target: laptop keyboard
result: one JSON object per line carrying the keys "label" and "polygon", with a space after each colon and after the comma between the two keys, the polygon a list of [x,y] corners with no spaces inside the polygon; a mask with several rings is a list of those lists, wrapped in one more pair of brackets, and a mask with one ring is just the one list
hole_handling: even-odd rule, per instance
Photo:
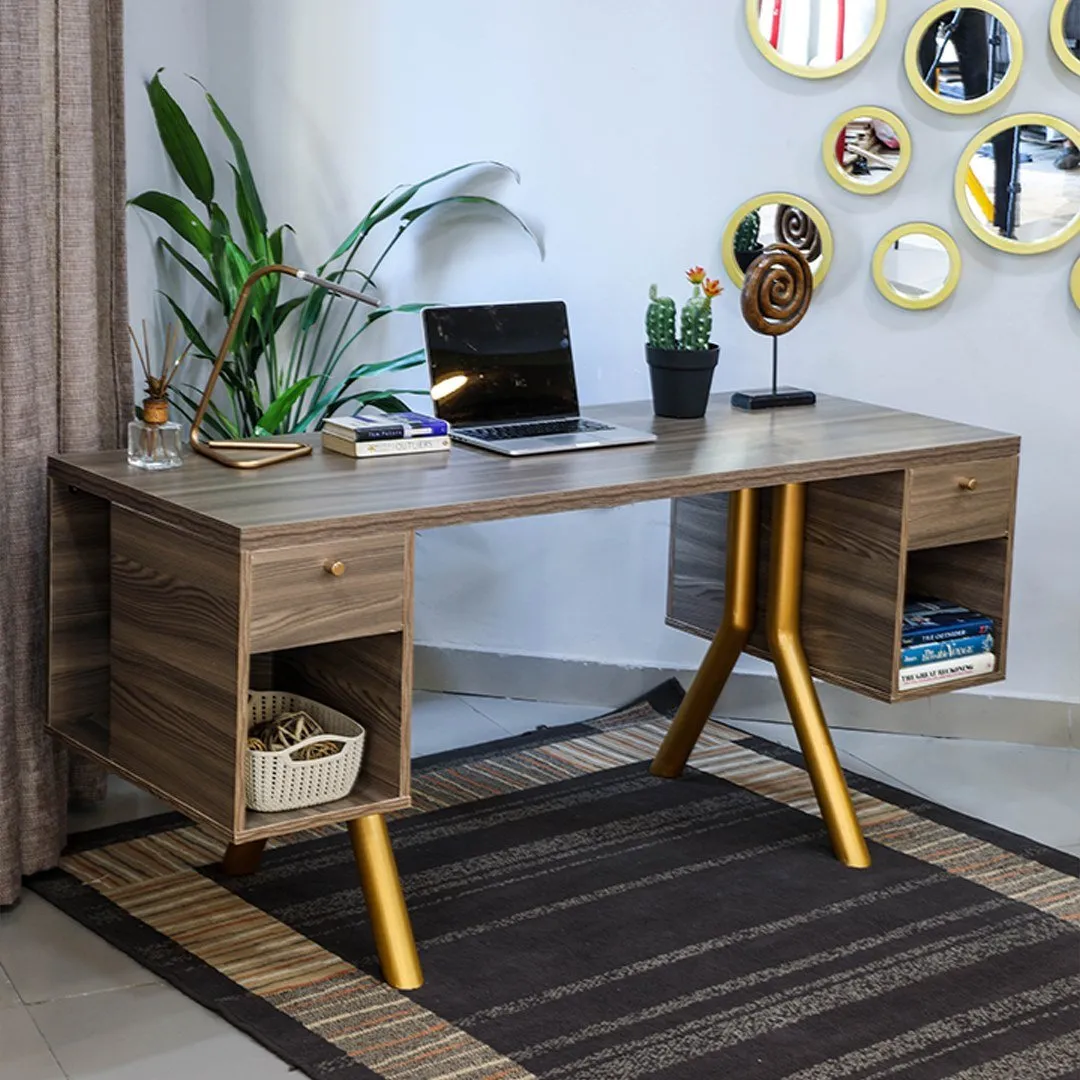
{"label": "laptop keyboard", "polygon": [[455,429],[458,433],[491,441],[498,441],[559,434],[569,434],[613,430],[613,426],[595,421],[579,418],[571,418],[462,428]]}

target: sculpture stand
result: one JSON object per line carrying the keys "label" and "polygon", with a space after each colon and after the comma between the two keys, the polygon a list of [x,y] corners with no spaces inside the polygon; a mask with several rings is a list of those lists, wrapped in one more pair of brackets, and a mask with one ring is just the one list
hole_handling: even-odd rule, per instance
{"label": "sculpture stand", "polygon": [[816,396],[813,391],[777,385],[778,361],[778,336],[773,336],[772,388],[738,391],[732,393],[731,404],[736,408],[752,411],[771,408],[816,404]]}

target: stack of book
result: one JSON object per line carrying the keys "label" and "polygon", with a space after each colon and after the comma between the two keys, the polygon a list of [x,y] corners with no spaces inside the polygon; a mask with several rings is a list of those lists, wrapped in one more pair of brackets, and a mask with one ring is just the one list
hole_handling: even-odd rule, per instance
{"label": "stack of book", "polygon": [[326,420],[322,430],[322,445],[324,450],[359,458],[450,450],[449,427],[445,421],[415,412],[398,412],[390,413],[374,409],[369,409],[352,416],[339,416]]}
{"label": "stack of book", "polygon": [[994,653],[993,622],[989,617],[965,607],[942,600],[922,599],[906,602],[903,618],[899,678],[899,691],[947,683],[993,672],[996,662]]}

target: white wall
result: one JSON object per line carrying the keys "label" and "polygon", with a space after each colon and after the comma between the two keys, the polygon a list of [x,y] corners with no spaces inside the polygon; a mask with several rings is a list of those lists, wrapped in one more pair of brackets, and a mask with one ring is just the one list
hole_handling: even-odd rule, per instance
{"label": "white wall", "polygon": [[[920,6],[894,1],[881,42],[866,63],[848,76],[817,82],[797,80],[772,69],[753,48],[743,27],[742,2],[626,0],[453,0],[364,0],[218,0],[201,56],[197,32],[182,42],[164,1],[129,4],[128,65],[134,80],[161,64],[180,65],[181,44],[246,138],[271,218],[291,221],[300,236],[298,259],[316,263],[385,189],[471,158],[496,158],[520,168],[523,183],[490,188],[543,228],[548,257],[541,263],[522,234],[501,225],[427,230],[399,248],[381,276],[386,297],[454,302],[561,296],[569,305],[584,402],[647,397],[641,322],[650,281],[678,294],[683,268],[698,262],[719,273],[719,238],[730,210],[755,192],[787,188],[818,203],[833,225],[837,259],[809,317],[781,348],[786,379],[815,389],[1020,433],[1023,443],[1008,694],[1080,701],[1080,498],[1076,494],[1080,314],[1068,300],[1066,280],[1078,247],[1027,260],[998,254],[969,235],[953,205],[951,177],[960,151],[980,121],[937,114],[921,103],[906,84],[900,57],[908,28]],[[418,543],[417,638],[422,642],[633,664],[684,664],[697,660],[703,644],[663,627],[667,507],[656,505],[454,529],[423,535]],[[891,106],[907,120],[915,139],[915,162],[901,186],[886,195],[863,199],[838,189],[823,172],[819,142],[829,121],[845,108],[862,103]],[[897,222],[922,218],[946,226],[961,243],[965,266],[958,294],[933,313],[906,313],[885,303],[872,287],[867,266],[877,239]],[[1008,104],[983,117],[1037,108],[1077,117],[1077,81],[1054,60],[1046,39],[1046,3],[1011,4],[1028,42],[1027,66]],[[723,348],[715,389],[755,386],[767,375],[768,345],[740,324],[735,290],[718,301],[715,338]],[[375,347],[385,350],[419,345],[418,325],[400,321]],[[150,132],[129,114],[129,153],[142,162]],[[132,256],[133,300],[146,285]],[[184,23],[198,24],[198,5],[188,5]]]}

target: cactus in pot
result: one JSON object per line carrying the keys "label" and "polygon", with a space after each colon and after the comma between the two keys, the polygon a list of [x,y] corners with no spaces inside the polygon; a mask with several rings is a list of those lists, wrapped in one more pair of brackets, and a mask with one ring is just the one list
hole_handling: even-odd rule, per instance
{"label": "cactus in pot", "polygon": [[672,298],[659,296],[657,285],[650,286],[646,318],[647,343],[654,348],[674,350],[705,350],[709,348],[712,325],[712,299],[722,293],[718,280],[708,279],[703,268],[695,267],[687,271],[687,278],[693,287],[691,296],[685,303],[679,315],[679,338],[675,335],[676,305]]}
{"label": "cactus in pot", "polygon": [[759,247],[760,215],[756,210],[747,214],[737,226],[734,238],[734,251],[747,253]]}

